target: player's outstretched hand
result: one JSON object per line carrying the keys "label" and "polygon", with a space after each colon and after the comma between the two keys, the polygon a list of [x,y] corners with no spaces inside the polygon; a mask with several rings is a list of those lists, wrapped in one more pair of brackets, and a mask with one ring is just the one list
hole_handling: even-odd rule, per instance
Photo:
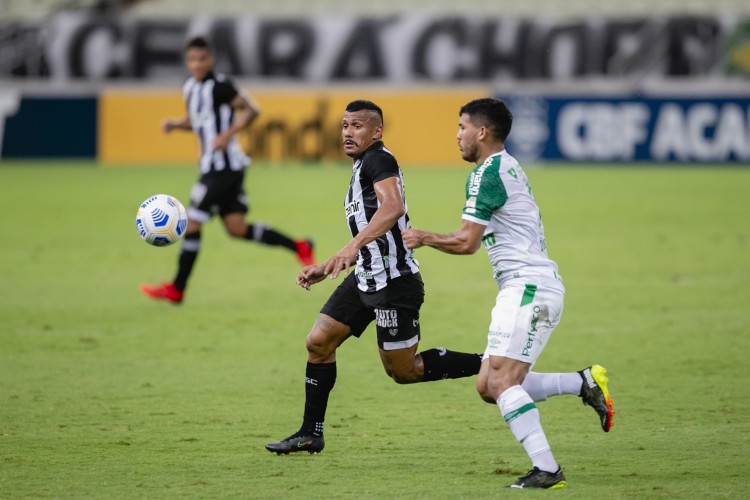
{"label": "player's outstretched hand", "polygon": [[336,279],[343,270],[344,275],[348,274],[350,266],[356,262],[358,251],[358,249],[354,246],[350,244],[343,248],[335,255],[326,261],[323,265],[325,274],[330,275],[331,279]]}
{"label": "player's outstretched hand", "polygon": [[415,249],[423,246],[423,237],[424,231],[417,229],[407,229],[402,232],[402,238],[404,242],[409,249]]}
{"label": "player's outstretched hand", "polygon": [[302,268],[296,279],[296,284],[305,289],[309,290],[311,286],[323,280],[327,275],[325,272],[323,263],[318,265],[312,265]]}
{"label": "player's outstretched hand", "polygon": [[176,127],[174,121],[169,119],[166,119],[162,122],[161,126],[162,130],[165,134],[168,134],[173,131]]}

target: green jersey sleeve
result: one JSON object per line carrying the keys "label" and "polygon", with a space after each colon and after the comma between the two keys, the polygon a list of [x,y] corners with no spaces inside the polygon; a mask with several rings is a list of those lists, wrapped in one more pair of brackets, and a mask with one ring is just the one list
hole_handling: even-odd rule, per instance
{"label": "green jersey sleeve", "polygon": [[468,177],[466,185],[466,203],[463,210],[463,215],[470,219],[476,219],[489,222],[494,211],[502,207],[507,200],[508,195],[499,173],[500,163],[499,158],[490,157],[481,165],[475,168]]}

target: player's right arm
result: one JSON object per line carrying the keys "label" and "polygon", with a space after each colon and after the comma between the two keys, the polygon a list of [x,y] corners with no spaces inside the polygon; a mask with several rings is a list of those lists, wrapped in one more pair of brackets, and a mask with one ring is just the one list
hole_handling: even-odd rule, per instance
{"label": "player's right arm", "polygon": [[189,131],[192,130],[192,125],[189,116],[185,116],[184,118],[180,119],[167,119],[162,122],[162,129],[165,134],[168,134],[174,130],[185,130]]}
{"label": "player's right arm", "polygon": [[469,220],[464,219],[459,229],[449,234],[440,234],[418,229],[408,229],[402,232],[402,237],[408,248],[413,249],[423,246],[428,246],[449,254],[464,255],[474,254],[480,248],[483,234],[486,226]]}
{"label": "player's right arm", "polygon": [[403,239],[408,248],[413,249],[423,246],[428,246],[450,254],[466,255],[475,253],[481,246],[483,234],[492,217],[494,212],[504,205],[508,197],[507,192],[499,176],[499,160],[489,168],[485,168],[478,173],[476,168],[472,173],[466,185],[466,201],[462,216],[462,223],[459,229],[449,234],[439,234],[428,231],[416,229],[409,229],[402,232]]}

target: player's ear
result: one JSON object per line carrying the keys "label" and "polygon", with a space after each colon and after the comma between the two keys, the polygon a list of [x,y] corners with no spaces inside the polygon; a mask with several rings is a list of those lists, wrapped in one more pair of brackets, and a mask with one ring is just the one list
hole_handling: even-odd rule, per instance
{"label": "player's ear", "polygon": [[374,131],[374,136],[372,137],[376,140],[380,140],[382,139],[382,135],[383,129],[382,125],[377,125]]}
{"label": "player's ear", "polygon": [[486,127],[482,126],[481,126],[478,131],[478,135],[477,136],[480,141],[484,139],[489,133],[488,129]]}

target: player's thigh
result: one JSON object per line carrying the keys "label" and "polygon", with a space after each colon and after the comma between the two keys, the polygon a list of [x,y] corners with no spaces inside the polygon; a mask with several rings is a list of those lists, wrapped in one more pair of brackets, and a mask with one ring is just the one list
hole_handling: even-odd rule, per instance
{"label": "player's thigh", "polygon": [[393,351],[411,348],[417,344],[421,338],[420,309],[424,301],[424,287],[420,275],[408,275],[391,280],[385,289],[371,294],[363,294],[363,301],[373,309],[379,348],[383,351]]}
{"label": "player's thigh", "polygon": [[238,212],[243,213],[247,212],[247,201],[242,190],[243,172],[227,172],[219,175],[203,176],[192,186],[190,197],[190,205],[188,209],[188,217],[205,223],[217,212],[222,218],[229,213]]}
{"label": "player's thigh", "polygon": [[212,209],[214,194],[216,190],[215,183],[210,179],[202,178],[192,186],[190,194],[190,203],[187,210],[189,222],[196,221],[194,222],[204,223],[210,220],[212,216]]}
{"label": "player's thigh", "polygon": [[335,362],[335,350],[350,336],[360,337],[374,317],[372,310],[362,303],[354,274],[350,273],[338,286],[321,309],[317,320],[307,339],[308,359],[312,362]]}
{"label": "player's thigh", "polygon": [[244,189],[243,184],[244,174],[238,172],[231,174],[232,178],[228,181],[217,203],[219,215],[223,218],[230,214],[241,214],[243,221],[245,216],[249,211],[249,199]]}
{"label": "player's thigh", "polygon": [[564,292],[552,283],[548,285],[541,283],[530,284],[519,280],[501,287],[491,314],[491,322],[488,333],[485,356],[491,356],[508,358],[532,365],[534,364],[543,350],[552,332],[559,322],[562,315]]}

